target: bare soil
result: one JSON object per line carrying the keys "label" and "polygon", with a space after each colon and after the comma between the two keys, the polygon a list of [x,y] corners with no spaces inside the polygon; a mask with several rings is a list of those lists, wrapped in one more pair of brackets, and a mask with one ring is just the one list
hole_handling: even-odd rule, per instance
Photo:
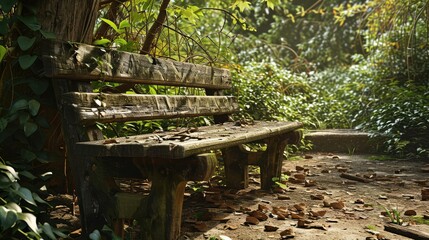
{"label": "bare soil", "polygon": [[[420,223],[414,219],[413,210],[420,220],[429,215],[429,201],[422,201],[422,189],[429,187],[429,161],[413,160],[384,159],[375,160],[367,155],[339,155],[316,153],[307,155],[299,160],[284,162],[283,173],[291,177],[284,183],[287,187],[283,189],[279,188],[270,192],[259,190],[259,177],[257,172],[250,175],[250,186],[246,189],[236,191],[220,186],[221,178],[216,178],[208,184],[198,185],[190,182],[186,195],[183,212],[182,233],[181,239],[223,239],[249,240],[258,239],[283,239],[289,238],[298,239],[411,239],[384,230],[384,226],[391,221],[385,209],[399,212],[401,220],[406,227],[429,235],[429,225]],[[79,219],[71,213],[71,195],[58,195],[51,198],[57,202],[61,200],[65,203],[57,205],[51,213],[51,218],[57,222],[57,227],[67,228],[75,239],[79,237]],[[347,179],[346,176],[358,176],[356,180]],[[249,215],[259,218],[259,223]]]}

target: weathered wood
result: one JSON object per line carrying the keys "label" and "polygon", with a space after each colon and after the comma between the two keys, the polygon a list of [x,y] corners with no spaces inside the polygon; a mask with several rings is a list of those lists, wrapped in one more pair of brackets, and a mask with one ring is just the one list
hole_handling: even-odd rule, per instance
{"label": "weathered wood", "polygon": [[225,180],[227,188],[242,189],[247,188],[249,184],[249,180],[248,171],[249,173],[247,162],[246,163],[247,156],[246,152],[242,151],[239,146],[232,146],[222,150],[222,156],[224,160],[225,176]]}
{"label": "weathered wood", "polygon": [[134,217],[138,220],[142,227],[142,239],[154,240],[161,239],[178,239],[180,233],[181,221],[184,193],[187,180],[207,180],[213,173],[216,167],[217,161],[214,153],[207,153],[173,162],[172,159],[148,159],[142,158],[140,162],[135,161],[135,163],[140,164],[139,169],[150,169],[150,178],[152,182],[151,192],[146,200],[143,203]]}
{"label": "weathered wood", "polygon": [[115,94],[93,93],[84,93],[75,92],[64,94],[63,97],[64,105],[70,109],[69,122],[76,124],[86,124],[98,122],[113,122],[139,120],[157,119],[187,117],[217,115],[234,113],[239,109],[234,97],[229,96],[190,96],[168,95]]}
{"label": "weathered wood", "polygon": [[284,155],[284,150],[287,144],[288,140],[285,136],[280,135],[266,139],[267,145],[267,149],[260,162],[261,182],[261,189],[268,190],[272,188],[274,184],[273,178],[275,177],[280,178],[281,174],[282,163],[284,158],[283,153]]}
{"label": "weathered wood", "polygon": [[428,233],[416,230],[409,227],[404,227],[399,225],[393,224],[387,224],[384,226],[384,230],[389,232],[401,235],[412,239],[421,240],[429,240],[429,235]]}
{"label": "weathered wood", "polygon": [[345,173],[341,173],[340,176],[341,178],[345,178],[350,180],[366,183],[371,182],[371,180],[366,178],[360,177],[358,176]]}
{"label": "weathered wood", "polygon": [[186,157],[216,149],[222,149],[271,137],[288,133],[302,126],[302,124],[297,122],[256,122],[252,125],[242,126],[235,126],[234,123],[225,123],[220,125],[216,125],[191,129],[189,133],[176,135],[172,132],[125,137],[106,140],[77,143],[78,153],[84,155],[107,156],[138,157],[154,157],[178,159]]}
{"label": "weathered wood", "polygon": [[50,44],[46,44],[42,58],[45,68],[45,74],[47,77],[86,81],[98,80],[125,83],[148,84],[178,86],[197,87],[213,89],[229,89],[231,86],[230,74],[228,70],[214,67],[190,63],[186,63],[162,59],[155,59],[144,55],[125,52],[82,44],[74,43],[50,42]]}

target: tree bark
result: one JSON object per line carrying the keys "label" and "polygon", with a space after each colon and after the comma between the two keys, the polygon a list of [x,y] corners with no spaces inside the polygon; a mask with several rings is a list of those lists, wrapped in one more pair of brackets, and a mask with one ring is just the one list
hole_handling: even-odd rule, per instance
{"label": "tree bark", "polygon": [[93,36],[95,21],[98,15],[100,0],[39,0],[39,8],[37,14],[38,19],[41,24],[42,30],[55,33],[58,40],[73,41],[87,43],[91,43],[93,39]]}

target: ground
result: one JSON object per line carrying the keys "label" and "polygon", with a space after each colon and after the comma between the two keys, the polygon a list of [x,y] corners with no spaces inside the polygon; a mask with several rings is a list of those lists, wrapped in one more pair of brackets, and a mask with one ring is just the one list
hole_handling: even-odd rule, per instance
{"label": "ground", "polygon": [[[217,185],[219,178],[215,178],[210,184],[197,185],[190,183],[185,199],[183,214],[182,233],[181,239],[235,239],[239,240],[252,239],[278,239],[290,237],[296,239],[411,239],[384,230],[384,225],[391,221],[386,211],[399,212],[401,221],[409,228],[429,235],[429,225],[421,224],[423,218],[429,218],[429,201],[422,201],[422,189],[429,186],[429,161],[413,160],[401,160],[378,157],[374,158],[368,155],[339,155],[316,153],[304,155],[300,160],[284,161],[283,174],[290,176],[289,180],[280,186],[287,188],[270,192],[259,190],[259,179],[256,173],[250,176],[250,187],[239,191],[229,190]],[[59,223],[58,227],[68,227],[72,232],[80,227],[76,216],[71,215],[70,206],[71,197],[67,195],[53,197],[65,200],[64,204],[58,205],[51,215]],[[345,177],[356,176],[361,177],[352,181]],[[405,215],[414,215],[414,210],[417,217]]]}

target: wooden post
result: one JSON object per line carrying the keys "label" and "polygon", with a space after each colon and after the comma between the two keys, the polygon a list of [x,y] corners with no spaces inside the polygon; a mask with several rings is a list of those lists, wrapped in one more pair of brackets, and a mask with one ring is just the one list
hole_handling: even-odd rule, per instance
{"label": "wooden post", "polygon": [[212,153],[206,153],[184,159],[140,159],[140,161],[134,160],[134,164],[138,164],[138,168],[146,171],[150,171],[150,178],[152,182],[151,190],[148,198],[145,198],[137,212],[135,217],[139,222],[142,228],[142,238],[149,240],[174,240],[179,238],[181,225],[181,218],[185,188],[187,180],[208,180],[215,170],[217,163],[216,155]]}
{"label": "wooden post", "polygon": [[227,148],[222,150],[222,154],[224,161],[225,166],[226,184],[228,188],[240,189],[247,188],[249,183],[248,171],[247,160],[248,157],[246,153],[241,150],[237,145],[233,147]]}
{"label": "wooden post", "polygon": [[274,183],[272,179],[275,177],[280,177],[283,159],[284,150],[288,139],[282,139],[279,137],[274,137],[266,140],[267,144],[267,149],[263,157],[262,161],[260,161],[261,183],[261,189],[268,190],[272,188]]}

